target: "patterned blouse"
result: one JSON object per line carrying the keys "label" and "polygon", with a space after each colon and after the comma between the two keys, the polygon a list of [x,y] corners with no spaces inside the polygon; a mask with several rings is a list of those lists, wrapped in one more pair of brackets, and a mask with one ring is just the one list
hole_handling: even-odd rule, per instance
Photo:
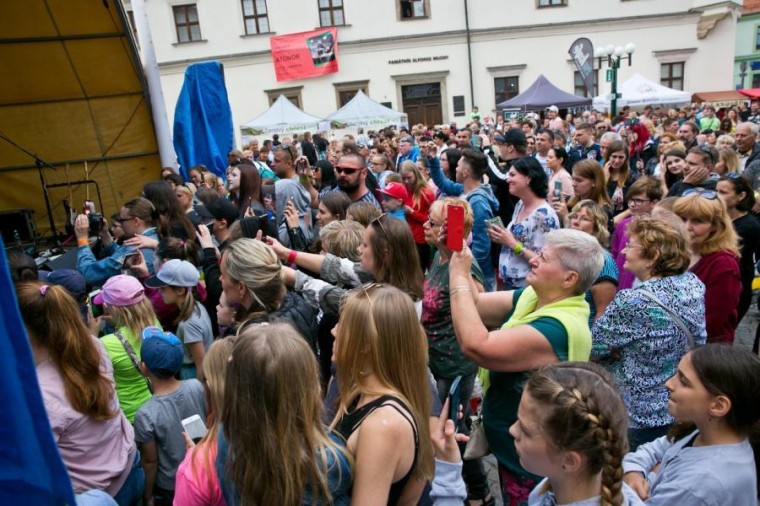
{"label": "patterned blouse", "polygon": [[[522,243],[524,248],[536,252],[540,251],[544,244],[545,235],[552,230],[559,228],[559,220],[553,208],[545,201],[539,206],[523,221],[519,222],[515,221],[525,206],[521,199],[515,207],[512,220],[506,227],[511,232],[518,242]],[[501,252],[499,260],[499,274],[507,289],[526,287],[526,278],[530,268],[528,261],[521,255],[515,255],[511,249],[503,246]]]}
{"label": "patterned blouse", "polygon": [[688,272],[683,274],[648,280],[633,288],[619,291],[604,313],[596,322],[592,330],[592,342],[591,359],[598,361],[610,371],[617,381],[630,418],[630,428],[637,429],[660,427],[672,423],[673,419],[668,412],[668,393],[664,384],[675,373],[678,363],[688,349],[688,338],[666,311],[658,304],[641,294],[641,290],[647,290],[655,295],[666,306],[676,311],[690,331],[696,345],[704,345],[706,340],[705,307],[704,303],[705,287],[693,273]]}

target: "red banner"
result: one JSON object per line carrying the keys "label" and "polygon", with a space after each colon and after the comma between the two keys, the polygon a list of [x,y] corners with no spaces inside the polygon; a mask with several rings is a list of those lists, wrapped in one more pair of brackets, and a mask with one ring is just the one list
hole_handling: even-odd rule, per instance
{"label": "red banner", "polygon": [[337,28],[327,28],[327,29],[270,37],[271,50],[277,79],[278,82],[300,79],[338,72],[337,49]]}

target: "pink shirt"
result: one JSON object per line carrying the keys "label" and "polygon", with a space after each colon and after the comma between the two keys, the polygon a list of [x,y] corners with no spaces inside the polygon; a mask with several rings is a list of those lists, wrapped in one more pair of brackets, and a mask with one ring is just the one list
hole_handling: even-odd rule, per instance
{"label": "pink shirt", "polygon": [[[214,466],[217,453],[217,446],[215,441],[195,447],[192,451],[188,451],[184,459],[180,464],[177,471],[175,481],[175,492],[173,504],[177,506],[226,506],[226,502],[220,487],[219,481]],[[208,466],[202,464],[208,461]]]}
{"label": "pink shirt", "polygon": [[[49,359],[35,366],[41,391],[48,418],[63,461],[66,466],[76,493],[94,489],[104,491],[113,496],[119,491],[131,471],[136,451],[133,429],[120,409],[115,389],[112,390],[110,406],[112,410],[118,413],[115,417],[102,421],[98,421],[75,410],[66,396],[63,378],[58,368]],[[101,371],[113,382],[113,372],[111,362],[102,344],[96,338],[91,337],[95,342],[100,355]]]}

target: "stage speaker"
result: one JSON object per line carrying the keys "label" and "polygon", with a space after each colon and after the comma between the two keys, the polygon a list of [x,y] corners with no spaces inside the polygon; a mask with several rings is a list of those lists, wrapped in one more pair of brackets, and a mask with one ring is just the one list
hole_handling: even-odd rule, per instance
{"label": "stage speaker", "polygon": [[18,237],[24,243],[36,242],[37,237],[34,219],[34,211],[31,209],[24,209],[20,209],[5,211],[0,211],[0,229],[4,244],[9,247],[15,245],[17,238],[13,237],[18,233]]}

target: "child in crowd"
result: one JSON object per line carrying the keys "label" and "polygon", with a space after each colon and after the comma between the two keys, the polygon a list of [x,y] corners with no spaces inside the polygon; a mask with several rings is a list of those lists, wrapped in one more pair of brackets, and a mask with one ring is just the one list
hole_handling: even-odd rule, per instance
{"label": "child in crowd", "polygon": [[530,472],[547,477],[530,493],[529,505],[635,505],[643,504],[634,491],[623,483],[622,459],[628,447],[626,409],[610,375],[600,366],[583,362],[566,362],[545,367],[531,375],[524,389],[518,410],[518,420],[510,428],[522,466]]}
{"label": "child in crowd", "polygon": [[212,324],[206,308],[194,298],[194,290],[199,280],[199,274],[197,268],[189,262],[183,260],[173,259],[165,263],[156,274],[145,281],[145,285],[152,288],[160,288],[163,299],[166,304],[175,304],[179,309],[179,314],[176,321],[177,325],[177,335],[184,346],[184,356],[180,378],[185,379],[195,378],[201,367],[205,353],[212,343],[214,338]]}
{"label": "child in crowd", "polygon": [[626,455],[624,461],[625,481],[650,505],[722,504],[736,506],[755,506],[757,502],[757,470],[748,434],[757,430],[760,417],[760,357],[747,351],[725,345],[709,344],[691,351],[681,359],[676,374],[665,383],[670,393],[669,411],[677,421],[668,435],[639,447],[637,451]]}
{"label": "child in crowd", "polygon": [[156,327],[147,327],[143,332],[141,371],[151,382],[154,395],[138,411],[135,418],[135,439],[139,446],[145,472],[144,501],[146,505],[164,506],[172,504],[175,490],[175,477],[179,464],[185,458],[186,446],[183,436],[182,420],[197,415],[206,420],[205,392],[202,384],[196,379],[180,381],[175,378],[183,364],[183,347],[181,341],[172,333],[165,333]]}
{"label": "child in crowd", "polygon": [[385,211],[392,217],[406,222],[406,218],[404,209],[406,204],[409,199],[408,193],[403,183],[391,182],[387,182],[384,190],[381,190],[382,196],[382,204]]}
{"label": "child in crowd", "polygon": [[225,388],[225,375],[229,357],[238,338],[234,335],[215,341],[204,358],[203,373],[205,381],[206,397],[208,401],[208,432],[198,444],[187,452],[177,471],[175,485],[175,503],[184,506],[226,506],[215,469],[215,461],[218,447],[217,443],[222,405]]}

